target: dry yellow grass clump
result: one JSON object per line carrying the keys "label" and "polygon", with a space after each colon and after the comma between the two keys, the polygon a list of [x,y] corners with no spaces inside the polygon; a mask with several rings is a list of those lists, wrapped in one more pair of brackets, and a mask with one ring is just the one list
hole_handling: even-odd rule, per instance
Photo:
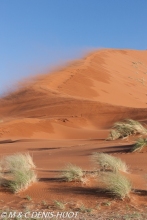
{"label": "dry yellow grass clump", "polygon": [[131,150],[133,152],[139,152],[145,147],[147,147],[147,138],[140,138],[138,139],[137,139],[135,144]]}
{"label": "dry yellow grass clump", "polygon": [[34,170],[35,166],[31,156],[28,154],[23,154],[19,153],[17,154],[11,155],[4,158],[3,159],[1,162],[1,168],[3,172],[2,181],[2,185],[9,188],[10,190],[11,191],[15,193],[25,189],[29,187],[28,186],[36,181],[37,181],[37,176]]}
{"label": "dry yellow grass clump", "polygon": [[123,175],[117,172],[117,173],[110,172],[106,172],[102,174],[101,179],[105,186],[106,191],[111,195],[112,195],[121,199],[125,199],[123,198],[128,197],[130,196],[131,188],[132,190],[132,185],[130,181],[131,180],[129,180]]}
{"label": "dry yellow grass clump", "polygon": [[122,138],[135,134],[147,134],[147,130],[137,121],[131,119],[127,119],[123,122],[116,122],[112,128],[108,137],[106,140],[115,140],[121,138]]}
{"label": "dry yellow grass clump", "polygon": [[84,175],[84,174],[81,168],[77,166],[72,164],[68,164],[65,168],[61,175],[64,180],[69,182],[72,181],[82,181],[82,179]]}
{"label": "dry yellow grass clump", "polygon": [[114,172],[120,171],[127,172],[128,168],[125,162],[124,162],[120,159],[118,158],[105,153],[96,153],[98,152],[94,153],[93,152],[92,159],[94,162],[96,166],[96,168],[101,170],[102,168],[103,172],[105,170],[110,170]]}

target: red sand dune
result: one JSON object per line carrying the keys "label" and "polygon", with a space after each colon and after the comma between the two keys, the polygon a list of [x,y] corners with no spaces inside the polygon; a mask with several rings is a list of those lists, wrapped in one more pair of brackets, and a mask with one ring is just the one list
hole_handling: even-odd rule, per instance
{"label": "red sand dune", "polygon": [[[126,211],[126,203],[132,211],[144,210],[147,205],[146,194],[146,183],[144,179],[146,172],[146,160],[147,152],[141,153],[129,153],[129,150],[136,137],[109,142],[105,140],[113,123],[121,119],[130,118],[139,120],[145,122],[147,121],[147,51],[103,49],[95,51],[84,58],[52,73],[45,74],[31,80],[0,99],[0,119],[2,120],[0,124],[0,157],[18,152],[30,152],[37,167],[38,176],[40,181],[21,193],[14,195],[9,192],[1,190],[1,195],[0,208],[4,208],[23,209],[21,207],[42,209],[41,201],[46,200],[48,204],[52,206],[54,200],[62,200],[77,207],[83,205],[94,208],[98,207],[97,212],[103,213],[107,211],[111,213],[119,210]],[[69,183],[59,182],[58,178],[61,170],[68,163],[72,163],[80,166],[85,170],[92,170],[93,166],[90,160],[91,154],[96,151],[109,153],[122,159],[128,164],[130,173],[129,176],[139,194],[131,193],[131,201],[127,202],[114,200],[106,195],[96,191],[97,183],[90,180],[88,185],[84,186],[78,183]],[[32,198],[32,203],[25,200],[27,194]],[[109,202],[111,203],[110,207],[102,204]]]}
{"label": "red sand dune", "polygon": [[[144,119],[146,117],[147,109],[147,51],[125,50],[104,49],[96,51],[90,54],[83,59],[75,62],[51,74],[46,74],[36,78],[15,91],[0,99],[0,116],[4,121],[1,126],[0,136],[1,138],[10,137],[54,138],[98,138],[102,135],[102,130],[110,127],[114,121],[124,118]],[[103,137],[107,134],[105,131]],[[99,136],[98,130],[100,130],[100,134]]]}

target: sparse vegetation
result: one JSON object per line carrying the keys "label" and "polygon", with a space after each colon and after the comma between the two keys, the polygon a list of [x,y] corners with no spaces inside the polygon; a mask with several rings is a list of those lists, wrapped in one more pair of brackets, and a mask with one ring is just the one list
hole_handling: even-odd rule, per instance
{"label": "sparse vegetation", "polygon": [[98,168],[100,168],[100,171],[98,176],[100,183],[101,181],[104,185],[104,191],[108,192],[109,194],[119,198],[122,199],[126,198],[124,197],[129,197],[132,187],[131,182],[123,175],[119,172],[117,171],[120,171],[127,172],[128,168],[125,162],[124,162],[120,159],[105,153],[95,153],[92,155],[92,159],[95,163]]}
{"label": "sparse vegetation", "polygon": [[92,208],[88,208],[83,205],[79,208],[82,213],[88,213],[92,212]]}
{"label": "sparse vegetation", "polygon": [[1,161],[0,162],[0,186],[2,184],[2,180],[3,176],[2,172]]}
{"label": "sparse vegetation", "polygon": [[125,162],[124,162],[120,159],[118,158],[105,153],[97,153],[97,152],[92,155],[92,159],[96,165],[98,167],[104,171],[106,170],[110,170],[114,172],[120,171],[127,172],[128,168]]}
{"label": "sparse vegetation", "polygon": [[115,140],[120,138],[120,133],[116,130],[112,129],[109,134],[108,138],[105,140]]}
{"label": "sparse vegetation", "polygon": [[11,155],[4,158],[4,169],[5,169],[11,172],[12,171],[20,169],[25,169],[27,170],[35,168],[35,165],[30,154],[26,153],[25,154],[17,153],[18,154]]}
{"label": "sparse vegetation", "polygon": [[65,208],[65,204],[61,201],[59,201],[55,200],[54,202],[56,207],[61,210],[64,210]]}
{"label": "sparse vegetation", "polygon": [[137,140],[134,146],[131,150],[133,152],[137,152],[135,151],[139,152],[145,147],[147,147],[147,138],[141,138],[137,139]]}
{"label": "sparse vegetation", "polygon": [[111,202],[109,201],[107,202],[103,202],[102,205],[106,206],[110,206],[111,204]]}
{"label": "sparse vegetation", "polygon": [[32,199],[28,194],[25,198],[29,201],[33,200]]}
{"label": "sparse vegetation", "polygon": [[15,193],[25,189],[32,183],[37,181],[37,177],[35,172],[33,169],[35,166],[31,157],[29,154],[14,154],[16,155],[12,155],[8,156],[2,160],[2,166],[4,171],[6,171],[4,176],[3,177],[3,184],[4,186],[9,188],[10,190],[11,191]]}
{"label": "sparse vegetation", "polygon": [[131,182],[124,176],[122,174],[118,173],[108,172],[104,172],[101,176],[102,182],[104,183],[109,194],[117,197],[121,199],[124,199],[125,197],[129,197],[130,191],[131,193],[132,186]]}
{"label": "sparse vegetation", "polygon": [[65,168],[65,171],[62,172],[62,175],[61,175],[64,180],[69,182],[72,181],[82,181],[82,179],[84,176],[84,174],[81,168],[77,166],[72,164],[68,164]]}
{"label": "sparse vegetation", "polygon": [[105,140],[115,140],[119,138],[123,138],[134,134],[146,134],[147,132],[147,130],[137,121],[131,119],[127,119],[123,122],[116,122],[113,127],[107,139]]}
{"label": "sparse vegetation", "polygon": [[7,180],[5,185],[10,189],[10,191],[14,192],[15,193],[25,189],[29,187],[28,186],[32,183],[37,181],[37,177],[34,171],[32,170],[26,170],[20,169],[22,170],[15,170],[11,172],[11,176],[10,179]]}
{"label": "sparse vegetation", "polygon": [[47,204],[48,203],[44,200],[41,202],[43,206],[46,206]]}

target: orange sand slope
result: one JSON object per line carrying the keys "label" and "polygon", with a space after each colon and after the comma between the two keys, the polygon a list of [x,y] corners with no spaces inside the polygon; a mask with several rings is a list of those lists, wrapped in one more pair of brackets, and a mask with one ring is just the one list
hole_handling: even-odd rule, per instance
{"label": "orange sand slope", "polygon": [[141,120],[146,119],[147,109],[147,51],[105,49],[96,51],[87,56],[83,59],[75,62],[55,72],[39,76],[22,86],[22,87],[0,99],[0,118],[3,122],[0,123],[0,139],[11,138],[48,138],[52,139],[57,138],[105,138],[108,132],[107,129],[111,126],[114,121],[126,118],[131,118]]}

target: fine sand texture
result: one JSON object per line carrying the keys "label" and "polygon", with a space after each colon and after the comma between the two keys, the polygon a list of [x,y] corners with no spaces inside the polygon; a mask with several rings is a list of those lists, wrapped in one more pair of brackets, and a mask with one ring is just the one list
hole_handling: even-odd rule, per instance
{"label": "fine sand texture", "polygon": [[[64,67],[45,74],[42,74],[24,82],[11,92],[6,94],[0,98],[0,154],[1,158],[7,155],[19,152],[23,153],[28,152],[32,156],[37,168],[38,182],[29,187],[27,190],[14,194],[1,187],[0,196],[0,209],[26,210],[60,210],[55,204],[55,200],[62,201],[65,205],[65,210],[79,210],[79,219],[85,218],[88,219],[105,219],[109,216],[115,219],[125,219],[121,216],[131,215],[137,213],[139,217],[130,217],[130,219],[147,219],[147,216],[144,216],[147,210],[147,182],[146,178],[147,170],[146,160],[147,156],[147,151],[131,153],[130,150],[138,136],[131,137],[114,141],[105,141],[114,122],[129,118],[140,121],[146,128],[147,116],[147,51],[107,49],[102,49],[90,53],[82,59],[70,63]],[[72,182],[62,182],[61,173],[67,163],[71,163],[79,166],[85,171],[90,173],[93,170],[94,166],[90,158],[94,152],[104,152],[120,158],[127,163],[130,172],[125,175],[132,181],[133,187],[130,198],[126,200],[118,200],[101,191],[99,183],[92,177],[86,183]]]}

